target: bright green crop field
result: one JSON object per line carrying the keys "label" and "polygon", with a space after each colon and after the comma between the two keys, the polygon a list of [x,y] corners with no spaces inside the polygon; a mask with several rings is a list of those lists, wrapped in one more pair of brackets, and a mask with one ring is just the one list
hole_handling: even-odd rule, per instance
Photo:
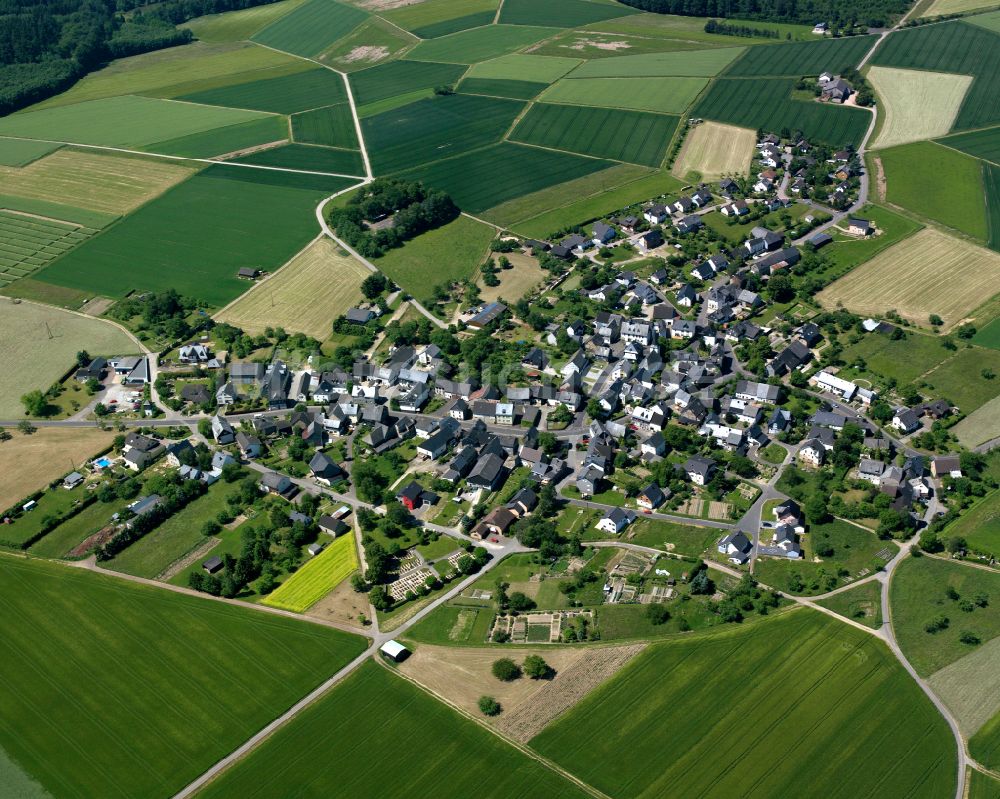
{"label": "bright green crop field", "polygon": [[[557,799],[582,799],[586,794],[567,779],[530,758],[382,666],[370,661],[207,787],[198,795],[203,799],[220,799],[238,796],[247,799],[281,796],[327,799],[384,795],[389,789],[394,797],[457,799],[472,796],[490,798],[541,796]],[[405,753],[385,748],[386,736],[406,742]]]}
{"label": "bright green crop field", "polygon": [[364,639],[334,630],[134,584],[50,563],[0,558],[0,598],[4,607],[5,629],[0,665],[5,676],[0,689],[4,711],[0,724],[0,748],[52,796],[75,797],[170,796],[365,649]]}
{"label": "bright green crop field", "polygon": [[988,233],[987,243],[990,248],[1000,252],[1000,166],[989,163],[983,163],[983,180],[986,198]]}
{"label": "bright green crop field", "polygon": [[992,769],[1000,769],[1000,714],[997,714],[978,731],[969,741],[970,753],[978,762]]}
{"label": "bright green crop field", "polygon": [[744,629],[730,628],[652,646],[531,741],[531,747],[615,799],[672,796],[732,797],[737,796],[775,797],[802,796],[872,797],[895,796],[939,798],[955,791],[956,747],[947,724],[881,641],[813,611],[797,610]]}
{"label": "bright green crop field", "polygon": [[403,173],[402,178],[423,181],[428,185],[446,191],[465,212],[478,213],[499,204],[609,167],[613,162],[529,147],[505,142],[490,147],[432,163]]}
{"label": "bright green crop field", "polygon": [[135,147],[206,131],[260,118],[262,113],[246,110],[205,106],[137,96],[124,96],[84,102],[72,105],[13,115],[0,120],[0,135],[86,144],[125,147]]}
{"label": "bright green crop field", "polygon": [[557,33],[558,29],[517,25],[490,25],[483,27],[467,30],[420,43],[408,54],[414,60],[463,64],[476,63],[519,50]]}
{"label": "bright green crop field", "polygon": [[286,114],[347,102],[346,88],[342,77],[333,71],[321,68],[278,77],[269,78],[188,94],[178,98],[189,102]]}
{"label": "bright green crop field", "polygon": [[253,36],[251,40],[270,47],[297,55],[309,57],[318,55],[339,39],[349,33],[366,19],[368,15],[358,8],[333,0],[310,0],[277,20]]}
{"label": "bright green crop field", "polygon": [[945,146],[959,150],[970,155],[1000,165],[1000,126],[962,133],[935,140]]}
{"label": "bright green crop field", "polygon": [[947,528],[947,536],[959,536],[965,539],[973,550],[995,556],[1000,556],[1000,491],[994,491],[978,501]]}
{"label": "bright green crop field", "polygon": [[628,77],[624,78],[603,78],[565,79],[553,85],[542,97],[545,102],[585,105],[667,113],[681,113],[695,99],[708,82],[705,78],[693,77],[667,77],[654,80]]}
{"label": "bright green crop field", "polygon": [[458,94],[431,98],[362,120],[362,127],[373,169],[378,174],[388,173],[459,154],[471,149],[499,141],[523,108],[523,103],[508,100]]}
{"label": "bright green crop field", "polygon": [[456,89],[460,92],[466,94],[472,94],[503,98],[527,100],[532,99],[548,88],[549,84],[544,83],[507,79],[464,78]]}
{"label": "bright green crop field", "polygon": [[210,130],[155,143],[144,148],[148,152],[194,158],[215,157],[274,142],[284,141],[288,139],[288,124],[286,118],[278,115],[267,115],[250,121]]}
{"label": "bright green crop field", "polygon": [[315,235],[314,207],[325,197],[351,184],[351,180],[227,166],[213,166],[171,190],[38,273],[38,280],[118,298],[133,290],[161,290],[170,288],[220,307],[246,290],[248,284],[235,276],[240,267],[250,265],[270,271],[282,266]]}
{"label": "bright green crop field", "polygon": [[886,199],[892,203],[965,233],[981,241],[986,241],[988,234],[981,162],[960,152],[929,142],[916,142],[881,151],[880,156],[886,179]]}
{"label": "bright green crop field", "polygon": [[467,76],[471,78],[514,80],[551,83],[561,78],[583,62],[578,59],[515,53],[475,64],[469,70]]}
{"label": "bright green crop field", "polygon": [[513,140],[546,147],[654,167],[660,165],[678,122],[678,117],[650,113],[588,107],[538,103],[534,105],[520,121],[510,137]]}

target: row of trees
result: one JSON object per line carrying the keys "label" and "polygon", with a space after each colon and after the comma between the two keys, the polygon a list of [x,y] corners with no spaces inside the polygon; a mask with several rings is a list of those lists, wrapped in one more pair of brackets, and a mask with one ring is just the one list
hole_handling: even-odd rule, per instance
{"label": "row of trees", "polygon": [[834,4],[826,0],[621,0],[628,6],[657,13],[705,17],[730,18],[804,24],[812,25],[821,21],[828,21],[836,29],[852,28],[856,23],[874,27],[883,27],[889,21],[905,13],[909,4],[904,0],[842,0]]}

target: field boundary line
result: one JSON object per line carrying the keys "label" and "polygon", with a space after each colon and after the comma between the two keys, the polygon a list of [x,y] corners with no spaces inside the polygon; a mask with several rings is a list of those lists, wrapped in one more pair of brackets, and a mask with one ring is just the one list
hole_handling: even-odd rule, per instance
{"label": "field boundary line", "polygon": [[410,31],[408,31],[379,13],[372,13],[371,17],[384,22],[409,37],[415,41],[407,45],[407,49],[410,49],[417,44],[425,40]]}
{"label": "field boundary line", "polygon": [[[97,145],[49,139],[27,139],[31,141],[39,141],[86,149],[119,153],[169,160],[211,164],[218,164],[237,167],[301,174],[363,180],[364,176],[349,174],[296,169],[291,168],[252,164],[248,164],[223,160],[217,157],[213,158],[205,158],[173,155],[161,153],[144,151],[106,145]],[[23,140],[19,137],[10,137]]]}
{"label": "field boundary line", "polygon": [[287,52],[256,41],[251,41],[255,45],[314,64],[340,75],[344,83],[347,96],[347,101],[351,111],[363,161],[366,169],[366,174],[360,177],[370,180],[373,176],[369,157],[363,134],[351,85],[347,73],[336,69],[313,58]]}
{"label": "field boundary line", "polygon": [[[930,139],[931,142],[938,145],[967,157],[971,157],[984,163],[988,163],[992,165],[1000,167],[1000,162],[983,156],[976,156],[945,143],[946,140],[942,139]],[[973,132],[977,132],[975,131],[964,131],[961,133]]]}
{"label": "field boundary line", "polygon": [[460,214],[460,215],[493,228],[498,232],[505,230],[505,228],[496,224],[463,211]]}
{"label": "field boundary line", "polygon": [[[582,153],[520,141],[521,140],[507,140],[509,143],[532,148],[590,159],[600,161],[607,161],[614,164],[616,163],[625,164],[633,166],[647,167],[648,165],[614,159],[600,157]],[[656,166],[651,168],[658,169]]]}
{"label": "field boundary line", "polygon": [[376,658],[377,663],[391,673],[412,684],[419,690],[433,697],[460,715],[466,718],[532,759],[571,782],[596,799],[611,799],[613,798],[572,774],[526,745],[509,738],[465,709],[458,706],[442,695],[425,686],[414,678],[397,669],[393,669]]}

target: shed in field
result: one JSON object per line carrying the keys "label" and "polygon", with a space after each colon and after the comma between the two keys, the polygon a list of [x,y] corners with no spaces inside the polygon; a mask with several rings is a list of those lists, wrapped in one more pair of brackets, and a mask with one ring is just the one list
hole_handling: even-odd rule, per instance
{"label": "shed in field", "polygon": [[383,655],[394,662],[400,662],[406,659],[410,653],[406,647],[394,640],[389,640],[381,646],[380,651]]}

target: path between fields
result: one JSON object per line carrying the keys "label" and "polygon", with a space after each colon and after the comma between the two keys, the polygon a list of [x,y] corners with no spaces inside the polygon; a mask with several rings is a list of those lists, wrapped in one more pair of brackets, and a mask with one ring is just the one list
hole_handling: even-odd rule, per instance
{"label": "path between fields", "polygon": [[[332,688],[377,653],[382,644],[400,635],[423,619],[441,605],[460,593],[499,563],[506,554],[528,550],[516,543],[509,543],[503,555],[495,556],[478,572],[468,576],[405,621],[391,633],[378,632],[368,638],[372,641],[365,651],[231,753],[221,760],[184,788],[174,795],[173,799],[185,799],[192,796],[225,770],[255,749],[276,731],[292,720],[304,710],[321,698]],[[349,629],[333,622],[320,622],[325,624],[357,634],[356,628]],[[283,614],[302,619],[298,613]]]}

